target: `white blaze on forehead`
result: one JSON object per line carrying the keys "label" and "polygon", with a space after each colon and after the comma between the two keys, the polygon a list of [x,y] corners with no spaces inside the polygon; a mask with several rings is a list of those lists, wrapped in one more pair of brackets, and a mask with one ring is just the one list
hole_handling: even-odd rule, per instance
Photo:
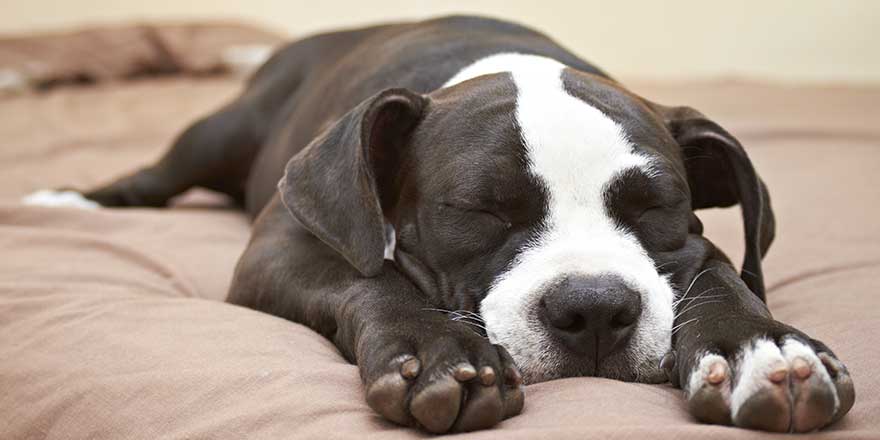
{"label": "white blaze on forehead", "polygon": [[568,276],[613,273],[620,276],[641,293],[643,310],[631,343],[620,362],[633,369],[660,358],[668,348],[673,317],[672,308],[673,293],[666,279],[658,275],[653,263],[635,237],[616,224],[605,208],[604,194],[614,178],[626,169],[639,168],[651,174],[650,158],[636,153],[621,126],[594,107],[566,92],[562,78],[564,65],[552,59],[532,55],[498,54],[481,60],[463,70],[446,84],[451,85],[487,73],[510,72],[517,89],[516,118],[530,163],[530,171],[547,189],[548,213],[538,237],[516,258],[507,272],[499,276],[480,306],[490,338],[508,348],[527,375],[536,378],[553,376],[553,370],[559,369],[557,351],[547,339],[546,331],[537,319],[535,307],[547,285]]}

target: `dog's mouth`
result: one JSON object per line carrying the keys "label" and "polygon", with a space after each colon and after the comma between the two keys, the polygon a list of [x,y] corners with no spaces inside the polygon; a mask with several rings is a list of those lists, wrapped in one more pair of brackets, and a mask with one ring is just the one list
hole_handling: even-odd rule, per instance
{"label": "dog's mouth", "polygon": [[572,377],[595,377],[629,382],[653,384],[664,383],[668,381],[668,376],[665,370],[660,367],[661,359],[649,359],[636,364],[631,363],[619,362],[611,358],[603,360],[598,367],[589,365],[590,361],[568,359],[561,355],[559,361],[535,363],[531,361],[520,362],[516,355],[512,354],[522,374],[525,383],[531,384]]}
{"label": "dog's mouth", "polygon": [[504,346],[511,355],[522,374],[525,383],[536,383],[571,377],[596,377],[629,382],[654,384],[668,382],[668,374],[661,364],[665,354],[669,352],[671,344],[671,331],[657,331],[666,326],[651,319],[640,319],[631,338],[612,352],[602,356],[592,353],[576,352],[559,340],[548,330],[547,325],[530,314],[532,319],[525,319],[526,325],[514,328],[493,326],[494,321],[491,316],[485,324],[487,337],[494,343]]}

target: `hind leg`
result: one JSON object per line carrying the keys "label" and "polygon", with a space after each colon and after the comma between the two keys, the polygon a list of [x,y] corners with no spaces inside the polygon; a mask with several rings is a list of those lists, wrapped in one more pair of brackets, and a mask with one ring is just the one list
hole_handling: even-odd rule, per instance
{"label": "hind leg", "polygon": [[152,207],[165,206],[171,198],[195,186],[200,186],[226,193],[238,202],[242,202],[245,181],[251,164],[260,144],[260,136],[256,133],[250,112],[243,104],[237,102],[193,124],[178,137],[169,151],[155,164],[118,179],[110,184],[84,193],[85,198],[104,206],[115,207],[145,206]]}
{"label": "hind leg", "polygon": [[360,40],[363,32],[344,32],[316,36],[292,43],[276,52],[250,79],[242,96],[220,111],[195,123],[176,139],[171,149],[155,164],[123,177],[107,185],[81,194],[77,192],[41,191],[25,198],[24,202],[29,204],[95,207],[95,203],[111,207],[142,206],[164,206],[173,197],[195,186],[200,186],[227,194],[243,205],[245,186],[252,165],[271,127],[271,123],[291,100],[300,84],[308,75],[317,60],[342,54],[348,45]]}

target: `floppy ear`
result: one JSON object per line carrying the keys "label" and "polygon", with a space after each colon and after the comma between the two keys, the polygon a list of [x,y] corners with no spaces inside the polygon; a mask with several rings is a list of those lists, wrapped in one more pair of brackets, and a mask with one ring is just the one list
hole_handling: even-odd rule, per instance
{"label": "floppy ear", "polygon": [[746,247],[741,276],[746,285],[762,300],[766,302],[761,260],[768,250],[775,233],[775,220],[766,186],[757,174],[748,156],[740,143],[724,129],[695,110],[687,107],[664,107],[655,105],[663,116],[667,127],[681,148],[692,197],[692,206],[694,210],[713,207],[725,207],[740,203],[744,226]]}
{"label": "floppy ear", "polygon": [[385,243],[385,221],[383,213],[383,190],[389,186],[400,151],[412,130],[421,119],[427,104],[427,98],[405,89],[389,89],[366,100],[350,111],[288,162],[284,176],[278,185],[281,200],[291,214],[316,236],[339,253],[364,276],[375,276],[380,272],[383,264]]}

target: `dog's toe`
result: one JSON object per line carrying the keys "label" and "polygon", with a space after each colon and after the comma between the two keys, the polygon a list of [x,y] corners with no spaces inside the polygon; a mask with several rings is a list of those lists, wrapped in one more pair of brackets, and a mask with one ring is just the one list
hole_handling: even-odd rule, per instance
{"label": "dog's toe", "polygon": [[778,346],[772,341],[765,339],[757,339],[742,350],[736,370],[736,385],[733,390],[731,400],[732,419],[735,425],[746,428],[777,432],[785,432],[789,430],[791,419],[791,405],[789,391],[789,367]]}
{"label": "dog's toe", "polygon": [[407,397],[412,379],[418,375],[420,363],[417,359],[411,356],[401,356],[392,362],[396,365],[400,365],[399,370],[387,373],[371,383],[366,389],[366,399],[369,406],[389,420],[401,424],[408,424],[411,420],[407,406]]}
{"label": "dog's toe", "polygon": [[710,353],[702,357],[691,374],[688,386],[688,406],[691,413],[699,420],[706,423],[719,424],[730,424],[730,399],[731,377],[730,367],[727,362],[722,356]]}
{"label": "dog's toe", "polygon": [[525,393],[523,382],[523,378],[519,370],[516,366],[511,356],[505,348],[499,345],[494,345],[497,351],[501,362],[499,370],[503,372],[503,379],[498,377],[497,382],[504,390],[504,419],[512,417],[521,413],[524,407]]}
{"label": "dog's toe", "polygon": [[455,431],[470,431],[488,428],[496,424],[501,421],[504,415],[504,402],[499,387],[493,385],[487,386],[479,381],[475,381],[467,385],[467,391],[468,397],[465,407],[463,408],[454,428]]}
{"label": "dog's toe", "polygon": [[462,398],[462,387],[460,383],[455,377],[450,375],[431,382],[421,390],[417,390],[413,396],[410,406],[410,410],[413,416],[426,430],[435,433],[443,433],[449,431],[458,416]]}
{"label": "dog's toe", "polygon": [[831,421],[833,423],[845,415],[851,408],[855,401],[855,391],[853,381],[844,364],[828,352],[821,352],[817,355],[833,382],[838,399],[838,405]]}
{"label": "dog's toe", "polygon": [[839,405],[837,394],[831,377],[819,358],[810,347],[795,339],[787,339],[781,349],[791,369],[790,382],[792,401],[794,406],[792,414],[792,430],[796,432],[807,432],[821,428],[831,421]]}

